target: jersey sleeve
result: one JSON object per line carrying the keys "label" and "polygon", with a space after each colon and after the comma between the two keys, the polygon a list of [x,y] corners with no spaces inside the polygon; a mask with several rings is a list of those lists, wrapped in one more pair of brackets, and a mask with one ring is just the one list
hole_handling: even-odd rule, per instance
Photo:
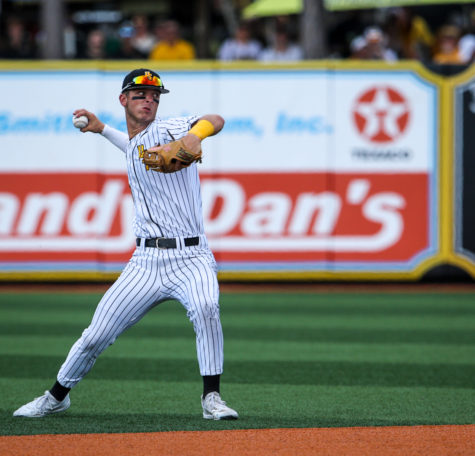
{"label": "jersey sleeve", "polygon": [[196,121],[200,120],[200,116],[185,116],[181,117],[171,118],[161,122],[161,128],[165,138],[166,138],[166,142],[169,142],[180,139],[186,135]]}
{"label": "jersey sleeve", "polygon": [[118,130],[107,125],[106,124],[101,134],[101,135],[110,141],[114,145],[118,148],[125,153],[129,140],[128,135]]}

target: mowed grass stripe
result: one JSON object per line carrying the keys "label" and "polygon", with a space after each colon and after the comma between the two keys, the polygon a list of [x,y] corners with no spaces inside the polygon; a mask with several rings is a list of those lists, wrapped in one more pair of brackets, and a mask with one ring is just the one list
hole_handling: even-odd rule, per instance
{"label": "mowed grass stripe", "polygon": [[[259,332],[262,326],[280,330],[285,328],[306,329],[312,328],[321,329],[333,328],[338,329],[350,328],[356,330],[378,329],[407,330],[418,329],[471,330],[475,331],[475,310],[473,304],[475,294],[458,295],[401,295],[379,296],[367,295],[363,296],[339,295],[254,295],[224,294],[221,300],[223,324],[229,327],[242,327]],[[8,325],[33,324],[45,323],[61,325],[75,322],[84,327],[88,325],[101,295],[96,294],[74,295],[40,295],[21,294],[16,296],[0,294],[0,307],[1,319],[0,334],[8,334]],[[186,317],[184,308],[177,302],[166,302],[149,312],[144,321],[146,325],[164,325],[168,327],[181,326]]]}
{"label": "mowed grass stripe", "polygon": [[[251,328],[244,326],[231,326],[225,318],[223,324],[225,336],[225,343],[232,340],[267,341],[345,342],[385,344],[402,343],[449,344],[460,344],[471,345],[475,344],[475,331],[467,329],[376,329],[358,330],[334,327],[324,328],[277,328],[266,326],[255,326]],[[0,335],[43,335],[63,336],[74,335],[77,339],[88,324],[72,323],[55,324],[51,323],[0,323]],[[162,339],[171,339],[193,337],[193,329],[184,316],[185,325],[174,326],[168,325],[166,320],[153,324],[149,322],[142,321],[125,333],[129,337],[141,338],[146,337]]]}
{"label": "mowed grass stripe", "polygon": [[[236,383],[261,383],[295,385],[354,385],[447,387],[474,388],[475,364],[427,364],[405,363],[317,361],[313,362],[297,361],[240,361],[226,360],[225,365],[226,374]],[[101,357],[90,374],[93,378],[130,380],[134,379],[147,380],[191,381],[199,375],[197,362],[188,360],[123,358],[119,359],[105,357]],[[3,355],[0,358],[0,372],[11,378],[23,378],[54,379],[58,369],[64,361],[64,357],[53,356]]]}
{"label": "mowed grass stripe", "polygon": [[[368,294],[361,289],[351,293],[340,293],[333,291],[328,292],[322,291],[299,291],[297,286],[294,291],[283,292],[285,291],[259,293],[221,292],[221,297],[226,301],[231,300],[242,305],[250,305],[249,298],[259,301],[259,305],[273,307],[281,302],[297,302],[303,305],[321,305],[325,303],[334,303],[348,306],[368,304],[372,305],[376,303],[381,306],[392,307],[396,304],[407,307],[411,301],[420,303],[419,307],[425,306],[430,310],[452,304],[459,306],[465,303],[470,305],[475,292],[471,291],[450,292],[446,291],[423,292],[417,293],[405,292],[393,293],[392,291],[376,293],[371,293],[372,285],[368,285]],[[102,297],[104,293],[90,292],[54,292],[41,291],[37,292],[0,292],[0,304],[21,301],[25,306],[37,300],[48,302],[52,306],[59,308],[63,307],[65,301],[73,304],[87,302],[95,302]],[[29,285],[25,285],[26,290]]]}
{"label": "mowed grass stripe", "polygon": [[276,313],[297,316],[319,315],[324,316],[366,316],[385,317],[398,316],[402,317],[461,316],[475,316],[475,309],[473,305],[475,293],[459,294],[439,294],[435,295],[419,294],[389,294],[379,295],[367,294],[341,295],[329,293],[303,295],[293,294],[289,296],[284,294],[274,295],[268,294],[254,296],[255,301],[246,299],[246,295],[222,295],[223,306],[230,315],[241,312],[252,315],[264,312],[268,314]]}
{"label": "mowed grass stripe", "polygon": [[[263,294],[221,293],[221,306],[229,315],[242,314],[255,316],[264,315],[268,316],[274,313],[296,316],[360,316],[383,317],[398,316],[402,317],[459,316],[475,316],[475,309],[473,305],[475,293],[399,294],[341,294],[329,293]],[[37,311],[39,306],[46,306],[57,314],[62,313],[90,314],[103,295],[86,293],[72,294],[55,293],[21,294],[0,293],[0,308],[6,311],[11,310],[25,315],[25,311]],[[161,312],[174,313],[177,308],[181,309],[181,305],[175,301],[168,301],[159,306]]]}
{"label": "mowed grass stripe", "polygon": [[[428,364],[432,363],[459,364],[471,364],[475,358],[475,345],[414,344],[403,343],[397,344],[300,342],[278,341],[245,341],[233,339],[225,343],[225,360],[266,361],[283,361],[287,360],[300,361],[342,361],[408,363]],[[151,359],[155,360],[168,359],[179,359],[196,360],[196,351],[193,334],[186,338],[162,339],[145,337],[141,338],[130,337],[126,333],[103,353],[100,357]],[[35,355],[66,356],[76,337],[60,337],[40,336],[0,336],[0,354],[9,355]]]}
{"label": "mowed grass stripe", "polygon": [[475,402],[475,394],[465,389],[441,388],[414,388],[359,386],[294,385],[242,384],[222,381],[223,394],[228,402],[239,411],[241,419],[237,421],[210,421],[202,419],[199,401],[201,386],[200,381],[186,382],[95,380],[90,376],[71,392],[72,407],[64,414],[55,415],[39,420],[21,420],[12,417],[12,413],[18,406],[50,386],[50,382],[40,382],[36,379],[17,379],[13,386],[10,379],[0,379],[0,390],[9,392],[0,403],[0,435],[117,432],[138,432],[188,430],[210,430],[252,428],[363,426],[438,424],[465,424],[473,422],[474,412],[467,404]]}
{"label": "mowed grass stripe", "polygon": [[[258,329],[264,325],[278,330],[285,329],[324,329],[329,327],[343,329],[347,328],[355,330],[380,329],[399,329],[403,330],[420,329],[470,329],[475,331],[475,318],[470,318],[466,316],[418,316],[414,317],[400,316],[318,316],[294,316],[293,318],[275,313],[268,315],[250,316],[243,313],[231,315],[222,314],[222,322],[229,327],[241,327]],[[83,324],[88,325],[92,317],[92,311],[86,315],[78,312],[56,313],[46,318],[44,310],[39,310],[18,316],[18,312],[12,311],[2,311],[2,325],[12,324],[13,325],[25,323],[44,323],[61,325],[75,320],[84,322]],[[177,327],[182,325],[183,319],[187,320],[184,309],[179,313],[167,314],[161,313],[159,309],[153,309],[144,318],[144,325],[166,324],[170,326]]]}

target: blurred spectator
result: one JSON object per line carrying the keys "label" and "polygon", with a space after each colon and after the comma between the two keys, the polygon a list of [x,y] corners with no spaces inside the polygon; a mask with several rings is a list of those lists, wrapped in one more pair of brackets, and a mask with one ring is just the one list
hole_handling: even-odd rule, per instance
{"label": "blurred spectator", "polygon": [[388,37],[388,46],[395,51],[400,59],[417,59],[423,61],[430,59],[435,39],[426,21],[421,16],[415,16],[409,7],[391,9],[385,28],[385,31]]}
{"label": "blurred spectator", "polygon": [[156,43],[156,39],[153,34],[149,30],[149,25],[147,17],[143,15],[137,15],[132,18],[132,24],[134,31],[133,35],[131,38],[131,44],[141,57],[138,58],[147,58],[154,47]]}
{"label": "blurred spectator", "polygon": [[88,33],[86,41],[86,48],[84,52],[83,58],[88,59],[104,59],[107,57],[105,48],[106,44],[106,37],[104,33],[101,29],[94,29]]}
{"label": "blurred spectator", "polygon": [[350,58],[355,59],[366,59],[366,40],[363,36],[359,35],[359,36],[354,37],[350,44]]}
{"label": "blurred spectator", "polygon": [[251,33],[249,25],[245,23],[241,23],[238,27],[233,38],[226,39],[220,47],[218,51],[218,59],[222,61],[245,60],[257,60],[262,49],[261,43],[251,37]]}
{"label": "blurred spectator", "polygon": [[266,48],[259,54],[259,60],[264,62],[279,61],[297,61],[303,59],[303,53],[301,47],[291,42],[288,32],[285,29],[279,28],[276,31],[273,39],[274,41],[273,45]]}
{"label": "blurred spectator", "polygon": [[37,54],[33,39],[27,31],[22,20],[12,16],[6,19],[6,35],[0,47],[0,57],[7,59],[26,59],[35,58]]}
{"label": "blurred spectator", "polygon": [[153,60],[187,60],[195,58],[195,50],[193,45],[187,41],[181,38],[181,34],[179,24],[175,21],[170,20],[157,25],[156,33],[159,41],[150,53],[149,58]]}
{"label": "blurred spectator", "polygon": [[133,46],[133,39],[135,32],[135,28],[131,22],[124,22],[118,31],[119,41],[118,48],[112,56],[113,58],[120,59],[142,59],[143,55],[137,48]]}
{"label": "blurred spectator", "polygon": [[438,31],[437,36],[437,40],[433,57],[433,61],[438,64],[462,64],[463,62],[460,54],[458,45],[461,32],[458,26],[452,25],[444,25]]}
{"label": "blurred spectator", "polygon": [[461,59],[463,63],[470,63],[475,61],[475,9],[473,9],[470,15],[470,23],[468,29],[464,35],[459,41],[459,52]]}
{"label": "blurred spectator", "polygon": [[398,60],[397,55],[394,51],[387,47],[387,38],[379,27],[372,26],[367,28],[364,33],[364,37],[366,44],[364,51],[366,55],[366,59],[378,60],[393,61]]}
{"label": "blurred spectator", "polygon": [[78,38],[76,30],[70,18],[68,18],[65,24],[63,32],[64,58],[68,59],[72,59],[76,57],[78,52],[77,45]]}
{"label": "blurred spectator", "polygon": [[398,59],[397,54],[392,50],[387,47],[386,43],[387,39],[380,28],[375,26],[372,26],[365,29],[364,34],[353,39],[350,45],[351,54],[351,58],[358,59],[394,61]]}

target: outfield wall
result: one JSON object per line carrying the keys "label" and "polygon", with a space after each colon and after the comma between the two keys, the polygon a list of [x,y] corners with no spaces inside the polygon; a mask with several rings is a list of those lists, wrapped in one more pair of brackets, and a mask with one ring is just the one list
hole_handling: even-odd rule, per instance
{"label": "outfield wall", "polygon": [[[157,69],[171,93],[161,98],[160,117],[219,112],[227,121],[222,133],[204,142],[204,160],[200,166],[206,232],[219,265],[221,279],[270,280],[303,279],[417,279],[436,265],[453,264],[475,277],[475,255],[470,227],[475,208],[467,169],[473,169],[470,122],[472,90],[475,78],[473,69],[448,80],[429,72],[416,62],[399,64],[333,62],[305,63],[297,66],[227,65],[201,62]],[[122,78],[131,68],[145,66],[151,62],[48,62],[26,63],[0,63],[0,82],[6,89],[0,111],[0,279],[11,280],[51,278],[73,280],[110,279],[117,276],[135,248],[132,230],[133,206],[128,187],[123,153],[98,135],[80,133],[71,125],[72,110],[83,106],[117,129],[125,130],[124,113],[118,101]]]}

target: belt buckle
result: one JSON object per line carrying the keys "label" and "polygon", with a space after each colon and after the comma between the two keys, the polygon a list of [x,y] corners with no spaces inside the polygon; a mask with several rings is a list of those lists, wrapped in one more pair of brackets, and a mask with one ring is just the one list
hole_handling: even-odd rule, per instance
{"label": "belt buckle", "polygon": [[162,237],[161,237],[159,238],[155,238],[155,246],[157,249],[161,249],[163,250],[167,249],[167,247],[159,246],[159,241],[163,239],[167,239]]}

